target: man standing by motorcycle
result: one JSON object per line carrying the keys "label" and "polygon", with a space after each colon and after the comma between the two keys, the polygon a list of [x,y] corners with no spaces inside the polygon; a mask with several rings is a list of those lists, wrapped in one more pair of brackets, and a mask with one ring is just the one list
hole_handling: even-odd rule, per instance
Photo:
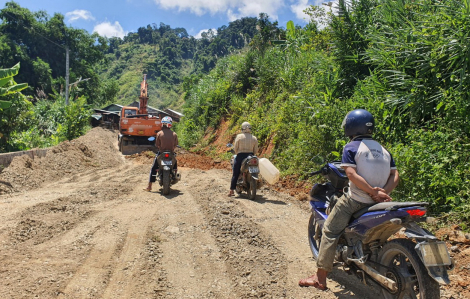
{"label": "man standing by motorcycle", "polygon": [[[178,138],[176,133],[171,130],[172,124],[172,118],[168,116],[163,117],[161,122],[162,124],[162,130],[157,133],[156,137],[155,144],[158,150],[158,152],[155,157],[150,173],[148,187],[143,190],[150,192],[152,189],[152,183],[156,182],[156,177],[159,166],[157,160],[158,157],[161,152],[168,151],[174,152],[178,144]],[[177,170],[177,165],[175,161],[174,169]]]}
{"label": "man standing by motorcycle", "polygon": [[327,274],[332,271],[337,246],[339,238],[349,222],[353,214],[361,209],[378,203],[392,200],[389,194],[398,184],[399,176],[395,163],[390,153],[379,143],[371,138],[374,128],[374,119],[371,113],[363,109],[357,109],[348,113],[344,119],[342,125],[346,136],[350,138],[350,142],[346,144],[343,150],[341,166],[345,171],[349,181],[349,189],[336,203],[324,224],[317,262],[317,270],[316,274],[299,281],[300,286],[312,286],[321,290],[327,290],[326,282]]}
{"label": "man standing by motorcycle", "polygon": [[234,196],[234,192],[240,172],[242,161],[250,155],[255,155],[258,150],[258,142],[256,137],[251,134],[251,125],[247,122],[243,122],[241,127],[242,133],[238,134],[234,142],[234,152],[236,156],[233,167],[233,173],[231,181],[230,190],[228,196]]}

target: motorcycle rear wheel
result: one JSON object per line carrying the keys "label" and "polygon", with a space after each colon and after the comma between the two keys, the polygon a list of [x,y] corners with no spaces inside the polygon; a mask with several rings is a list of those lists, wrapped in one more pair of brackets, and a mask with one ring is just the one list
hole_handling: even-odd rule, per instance
{"label": "motorcycle rear wheel", "polygon": [[[398,283],[399,287],[399,292],[392,294],[382,289],[383,298],[387,299],[396,298],[401,298],[406,299],[410,298],[431,299],[440,299],[440,294],[439,283],[429,276],[426,268],[422,262],[415,249],[416,244],[412,241],[408,239],[394,239],[383,246],[379,254],[378,260],[380,264],[390,268],[392,270],[383,268],[382,274]],[[402,277],[397,277],[397,273]]]}
{"label": "motorcycle rear wheel", "polygon": [[[312,252],[314,259],[318,260],[318,256],[320,247],[322,233],[321,232],[321,228],[318,232],[316,231],[320,228],[317,228],[317,222],[313,214],[312,213],[309,220],[308,229],[308,237],[310,248]],[[315,238],[316,234],[318,239]]]}
{"label": "motorcycle rear wheel", "polygon": [[170,191],[170,172],[168,171],[164,171],[162,175],[163,194],[164,195],[168,195]]}
{"label": "motorcycle rear wheel", "polygon": [[254,200],[256,196],[257,187],[257,183],[255,179],[252,177],[250,178],[249,187],[247,191],[248,198],[251,200]]}

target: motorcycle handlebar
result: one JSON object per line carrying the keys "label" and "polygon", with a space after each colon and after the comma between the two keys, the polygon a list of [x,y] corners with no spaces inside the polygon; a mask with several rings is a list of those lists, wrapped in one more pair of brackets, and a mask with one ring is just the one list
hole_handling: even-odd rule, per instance
{"label": "motorcycle handlebar", "polygon": [[322,170],[318,170],[318,171],[311,172],[307,175],[312,176],[317,175],[322,173]]}

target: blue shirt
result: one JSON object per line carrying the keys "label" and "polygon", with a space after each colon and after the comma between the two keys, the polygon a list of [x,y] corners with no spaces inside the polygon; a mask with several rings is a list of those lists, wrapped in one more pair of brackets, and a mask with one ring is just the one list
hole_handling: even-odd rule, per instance
{"label": "blue shirt", "polygon": [[[396,168],[396,166],[392,156],[381,144],[371,138],[358,138],[345,145],[343,151],[341,167],[347,166],[356,168],[356,173],[366,180],[367,183],[373,187],[378,187],[383,188],[388,180],[391,170]],[[374,204],[375,202],[369,195],[350,181],[348,195],[355,200],[363,203]]]}

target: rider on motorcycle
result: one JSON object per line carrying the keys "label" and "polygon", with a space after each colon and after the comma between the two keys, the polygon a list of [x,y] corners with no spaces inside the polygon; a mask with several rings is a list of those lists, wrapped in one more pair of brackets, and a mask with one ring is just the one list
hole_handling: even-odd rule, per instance
{"label": "rider on motorcycle", "polygon": [[[172,123],[172,118],[168,116],[164,116],[161,121],[162,125],[162,130],[157,133],[156,137],[155,144],[158,150],[153,163],[150,174],[149,179],[148,187],[143,190],[150,192],[152,189],[152,183],[156,182],[156,177],[159,166],[157,160],[160,153],[164,151],[169,151],[174,152],[174,151],[178,144],[178,138],[175,132],[171,131]],[[177,165],[175,161],[174,169],[177,170]]]}
{"label": "rider on motorcycle", "polygon": [[345,134],[351,140],[343,149],[341,166],[345,171],[349,181],[349,190],[338,201],[332,210],[324,224],[317,263],[317,273],[305,279],[299,281],[299,286],[313,286],[321,290],[327,289],[326,284],[327,274],[332,271],[336,248],[340,236],[350,220],[352,215],[363,208],[378,203],[392,200],[389,194],[398,184],[399,176],[395,163],[390,153],[376,141],[371,138],[374,128],[374,119],[371,113],[363,109],[356,109],[348,113],[344,119],[342,124]]}
{"label": "rider on motorcycle", "polygon": [[234,142],[234,152],[236,156],[233,167],[233,173],[231,181],[230,190],[228,196],[234,196],[234,192],[240,172],[242,161],[250,155],[255,155],[258,150],[258,142],[256,137],[251,134],[251,125],[247,122],[243,122],[241,127],[242,133],[238,134]]}

